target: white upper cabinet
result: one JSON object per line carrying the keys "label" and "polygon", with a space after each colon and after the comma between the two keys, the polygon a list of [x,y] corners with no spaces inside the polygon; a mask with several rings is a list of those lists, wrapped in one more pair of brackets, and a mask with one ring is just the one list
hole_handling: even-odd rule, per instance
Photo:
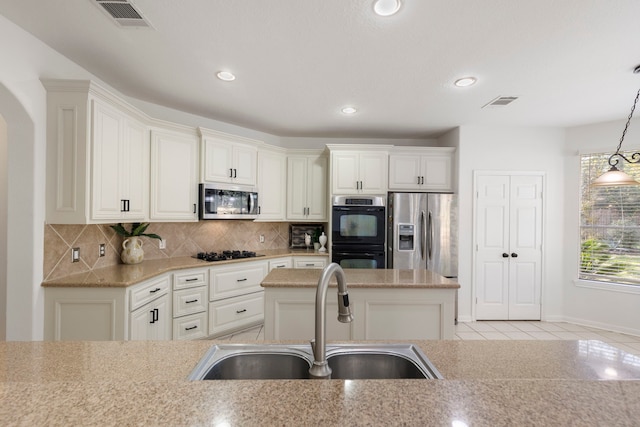
{"label": "white upper cabinet", "polygon": [[46,222],[56,224],[76,224],[142,221],[148,219],[149,132],[145,124],[146,116],[135,108],[115,97],[98,85],[89,81],[63,80],[42,80],[47,92]]}
{"label": "white upper cabinet", "polygon": [[198,138],[196,134],[188,131],[180,132],[173,130],[154,128],[151,133],[151,184],[150,219],[154,221],[185,221],[189,222],[198,220],[197,206],[198,200]]}
{"label": "white upper cabinet", "polygon": [[211,130],[199,128],[201,136],[201,181],[250,186],[256,186],[257,164],[257,157],[259,141],[255,141],[250,139]]}
{"label": "white upper cabinet", "polygon": [[332,194],[383,194],[387,192],[388,169],[388,150],[391,146],[380,146],[328,145],[330,150],[331,184]]}
{"label": "white upper cabinet", "polygon": [[454,160],[455,148],[443,147],[417,147],[415,148],[405,148],[393,150],[389,157],[389,190],[408,190],[454,192]]}
{"label": "white upper cabinet", "polygon": [[287,162],[286,151],[281,150],[261,148],[258,153],[257,179],[258,197],[258,221],[281,221],[286,219],[286,206]]}
{"label": "white upper cabinet", "polygon": [[303,220],[326,221],[328,200],[327,189],[327,157],[320,154],[297,154],[287,156],[287,220]]}
{"label": "white upper cabinet", "polygon": [[93,220],[122,220],[143,221],[148,218],[149,142],[149,132],[145,126],[106,104],[93,100],[93,106],[91,186],[92,190],[92,205],[91,216]]}

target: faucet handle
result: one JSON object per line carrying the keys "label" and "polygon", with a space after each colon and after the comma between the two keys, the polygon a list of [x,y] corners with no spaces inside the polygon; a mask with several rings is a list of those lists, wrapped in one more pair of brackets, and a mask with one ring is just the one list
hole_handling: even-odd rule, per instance
{"label": "faucet handle", "polygon": [[314,354],[315,356],[315,349],[316,345],[315,345],[316,343],[315,338],[310,340],[310,344],[312,351]]}

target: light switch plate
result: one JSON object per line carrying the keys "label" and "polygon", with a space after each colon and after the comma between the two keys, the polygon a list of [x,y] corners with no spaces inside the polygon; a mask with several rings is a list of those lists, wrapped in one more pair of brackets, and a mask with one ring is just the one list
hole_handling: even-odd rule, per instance
{"label": "light switch plate", "polygon": [[80,248],[78,247],[76,248],[72,248],[71,253],[72,262],[79,262],[80,256]]}

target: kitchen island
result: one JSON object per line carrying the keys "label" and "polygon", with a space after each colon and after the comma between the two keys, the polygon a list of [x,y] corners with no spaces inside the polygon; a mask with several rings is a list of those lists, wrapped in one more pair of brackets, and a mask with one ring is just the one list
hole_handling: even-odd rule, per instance
{"label": "kitchen island", "polygon": [[573,425],[580,426],[635,426],[640,418],[640,359],[599,341],[414,341],[444,376],[444,380],[322,380],[188,381],[187,376],[207,350],[217,342],[200,341],[119,342],[0,342],[0,425],[156,425],[171,426],[204,425],[254,426],[293,425],[325,425],[541,426]]}
{"label": "kitchen island", "polygon": [[[454,339],[455,296],[460,284],[427,270],[372,269],[344,269],[352,312],[354,316],[353,322],[346,324],[337,322],[337,283],[333,277],[327,295],[327,335],[329,339],[341,340],[402,339]],[[286,340],[312,338],[314,333],[316,287],[322,271],[315,269],[274,269],[260,283],[265,290],[265,320],[264,327],[265,339]]]}

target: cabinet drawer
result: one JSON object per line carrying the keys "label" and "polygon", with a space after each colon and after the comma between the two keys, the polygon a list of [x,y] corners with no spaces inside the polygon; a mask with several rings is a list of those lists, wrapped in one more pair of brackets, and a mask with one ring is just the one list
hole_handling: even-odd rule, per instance
{"label": "cabinet drawer", "polygon": [[179,290],[173,292],[173,316],[174,318],[189,314],[191,314],[206,311],[207,305],[207,298],[206,294],[207,290],[206,286],[202,286],[197,288],[191,288]]}
{"label": "cabinet drawer", "polygon": [[144,284],[137,286],[130,290],[131,311],[132,311],[153,300],[168,293],[170,286],[170,277],[165,275],[164,277],[158,278]]}
{"label": "cabinet drawer", "polygon": [[180,289],[189,288],[193,287],[206,285],[208,274],[208,270],[204,269],[206,270],[193,271],[182,273],[175,273],[174,276],[173,289]]}
{"label": "cabinet drawer", "polygon": [[264,293],[262,291],[242,296],[209,303],[209,334],[211,335],[244,327],[264,320]]}
{"label": "cabinet drawer", "polygon": [[189,340],[207,337],[207,313],[203,312],[179,318],[173,320],[173,340]]}
{"label": "cabinet drawer", "polygon": [[239,267],[219,268],[212,268],[210,271],[210,276],[209,297],[211,301],[232,297],[262,290],[260,284],[267,273],[267,262],[245,264]]}
{"label": "cabinet drawer", "polygon": [[292,262],[291,257],[287,259],[273,260],[269,261],[269,271],[270,271],[276,268],[291,268],[292,266]]}
{"label": "cabinet drawer", "polygon": [[326,261],[324,260],[311,260],[299,259],[295,261],[295,268],[316,268],[321,269],[325,267],[326,265]]}

